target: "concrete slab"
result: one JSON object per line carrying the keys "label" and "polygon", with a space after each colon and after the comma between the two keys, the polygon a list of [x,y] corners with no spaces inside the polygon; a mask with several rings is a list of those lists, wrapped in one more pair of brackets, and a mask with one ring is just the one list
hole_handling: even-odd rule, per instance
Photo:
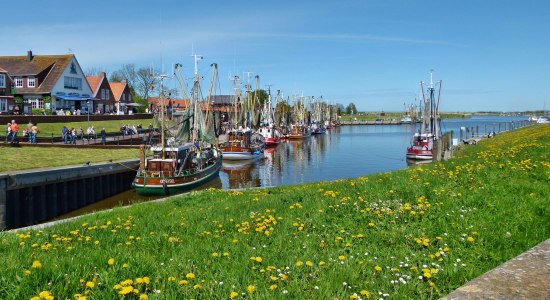
{"label": "concrete slab", "polygon": [[466,299],[550,299],[550,239],[543,242],[531,249],[515,258],[492,270],[473,280],[444,297],[443,300]]}

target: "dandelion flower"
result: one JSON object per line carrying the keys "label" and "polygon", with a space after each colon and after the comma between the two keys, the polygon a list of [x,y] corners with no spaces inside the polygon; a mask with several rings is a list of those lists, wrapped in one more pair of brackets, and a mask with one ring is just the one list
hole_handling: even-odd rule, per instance
{"label": "dandelion flower", "polygon": [[32,267],[32,268],[39,269],[43,266],[42,265],[40,261],[36,260],[34,262],[33,260]]}
{"label": "dandelion flower", "polygon": [[374,267],[375,271],[379,272],[383,270],[382,269],[381,267],[377,265],[377,266]]}
{"label": "dandelion flower", "polygon": [[345,256],[341,255],[339,257],[338,255],[338,259],[341,261],[343,261],[347,258]]}
{"label": "dandelion flower", "polygon": [[93,281],[89,281],[86,283],[86,287],[90,288],[90,289],[95,287],[95,283]]}
{"label": "dandelion flower", "polygon": [[303,266],[304,263],[301,261],[299,261],[295,264],[299,267]]}
{"label": "dandelion flower", "polygon": [[360,295],[361,293],[361,297],[362,296],[368,297],[370,295],[369,291],[365,290],[361,290]]}
{"label": "dandelion flower", "polygon": [[251,285],[250,284],[247,288],[247,292],[250,294],[252,294],[255,290],[255,286]]}
{"label": "dandelion flower", "polygon": [[188,281],[186,280],[180,280],[179,283],[181,285],[187,285],[188,283]]}
{"label": "dandelion flower", "polygon": [[309,261],[306,261],[305,265],[306,263],[306,266],[310,267],[313,266],[313,262]]}
{"label": "dandelion flower", "polygon": [[235,299],[238,295],[238,293],[234,291],[233,290],[230,294],[230,299]]}
{"label": "dandelion flower", "polygon": [[468,236],[467,239],[468,242],[474,242],[475,239],[472,237]]}
{"label": "dandelion flower", "polygon": [[279,287],[275,284],[274,284],[270,286],[270,290],[272,290],[272,291],[277,289]]}
{"label": "dandelion flower", "polygon": [[201,285],[200,284],[196,284],[192,287],[196,290],[201,289]]}
{"label": "dandelion flower", "polygon": [[187,273],[186,276],[187,279],[194,279],[195,277],[194,273]]}
{"label": "dandelion flower", "polygon": [[140,300],[147,300],[148,299],[148,295],[146,294],[140,294],[139,299]]}
{"label": "dandelion flower", "polygon": [[327,264],[323,261],[320,261],[319,263],[319,267],[320,265],[321,267],[326,265]]}
{"label": "dandelion flower", "polygon": [[108,261],[108,265],[110,266],[114,265],[115,261],[114,258],[110,258]]}

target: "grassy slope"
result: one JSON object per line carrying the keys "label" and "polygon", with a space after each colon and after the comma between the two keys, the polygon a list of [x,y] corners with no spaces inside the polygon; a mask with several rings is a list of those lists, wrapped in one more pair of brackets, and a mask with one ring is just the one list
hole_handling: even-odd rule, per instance
{"label": "grassy slope", "polygon": [[[141,123],[144,129],[148,128],[149,123],[152,123],[152,121],[149,117],[149,119],[125,120],[95,121],[90,121],[89,125],[95,127],[96,133],[100,132],[102,128],[106,128],[106,132],[120,132],[120,127],[124,125],[136,126]],[[39,130],[40,130],[39,137],[51,137],[52,133],[56,137],[61,137],[61,131],[63,126],[67,126],[69,129],[74,127],[75,129],[82,128],[85,134],[88,127],[88,121],[78,122],[54,123],[42,123],[38,124]],[[19,123],[21,132],[28,124],[20,124]],[[2,131],[2,136],[4,133]]]}
{"label": "grassy slope", "polygon": [[66,166],[69,165],[80,165],[87,162],[105,162],[111,160],[116,161],[139,158],[139,149],[90,149],[57,147],[23,147],[17,148],[6,146],[0,146],[0,151],[2,154],[0,157],[0,173],[10,172],[29,169]]}
{"label": "grassy slope", "polygon": [[[212,190],[197,192],[161,203],[142,203],[129,208],[100,213],[38,231],[0,234],[0,248],[3,270],[0,274],[0,299],[27,299],[46,291],[62,299],[88,293],[90,299],[135,299],[145,294],[151,299],[217,299],[244,294],[253,299],[349,299],[355,297],[385,297],[398,299],[439,298],[466,282],[550,237],[550,156],[550,126],[534,126],[499,135],[469,148],[463,157],[450,161],[354,179],[238,192]],[[132,293],[123,296],[124,286]]]}

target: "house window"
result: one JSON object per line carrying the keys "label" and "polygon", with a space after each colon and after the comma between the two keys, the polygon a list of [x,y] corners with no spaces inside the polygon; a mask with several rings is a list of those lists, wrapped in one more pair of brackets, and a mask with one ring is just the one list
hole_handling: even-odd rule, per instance
{"label": "house window", "polygon": [[16,87],[23,87],[23,78],[21,77],[16,77],[15,79],[15,83]]}
{"label": "house window", "polygon": [[6,86],[5,80],[5,76],[4,74],[0,74],[0,88],[5,88]]}
{"label": "house window", "polygon": [[64,79],[64,87],[67,89],[72,89],[81,90],[82,88],[82,80],[81,78],[77,78],[65,76]]}
{"label": "house window", "polygon": [[36,108],[43,108],[43,100],[41,99],[30,99],[29,98],[28,103],[30,103],[33,109]]}
{"label": "house window", "polygon": [[28,87],[35,87],[35,77],[28,77]]}
{"label": "house window", "polygon": [[[6,112],[7,110],[7,99],[0,99],[0,111]],[[1,75],[0,77],[1,79]]]}
{"label": "house window", "polygon": [[131,102],[132,100],[131,94],[128,94],[128,102]]}
{"label": "house window", "polygon": [[127,100],[124,98],[126,98],[124,92],[122,95],[122,101],[123,101]]}
{"label": "house window", "polygon": [[103,99],[108,100],[110,99],[110,94],[108,89],[105,89],[105,98]]}

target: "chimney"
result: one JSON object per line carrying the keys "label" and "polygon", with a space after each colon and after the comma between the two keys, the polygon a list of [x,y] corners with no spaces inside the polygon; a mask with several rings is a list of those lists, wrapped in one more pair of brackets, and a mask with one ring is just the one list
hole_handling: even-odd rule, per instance
{"label": "chimney", "polygon": [[106,77],[106,73],[104,72],[100,72],[99,75],[101,77]]}
{"label": "chimney", "polygon": [[30,49],[27,53],[27,57],[28,61],[32,61],[33,57],[32,51]]}

